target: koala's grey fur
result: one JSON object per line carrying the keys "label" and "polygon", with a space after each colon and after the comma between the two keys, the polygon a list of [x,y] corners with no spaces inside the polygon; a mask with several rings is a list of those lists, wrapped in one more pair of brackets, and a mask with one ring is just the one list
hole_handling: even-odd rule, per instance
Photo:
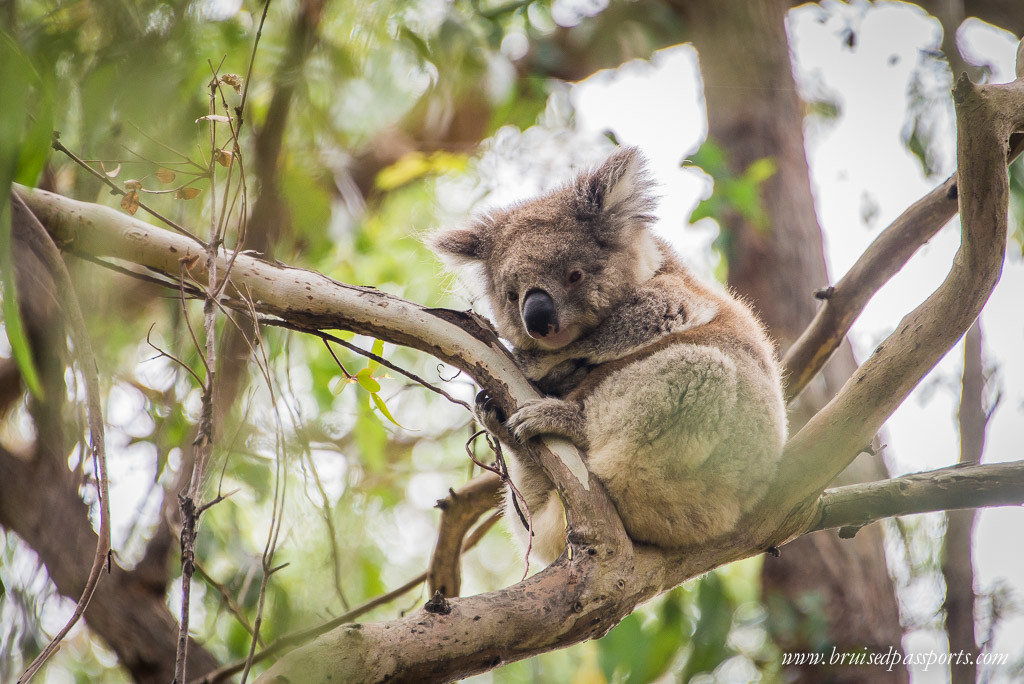
{"label": "koala's grey fur", "polygon": [[[636,148],[620,148],[595,171],[583,173],[561,189],[481,218],[469,228],[434,235],[432,247],[454,266],[474,267],[491,307],[499,333],[512,344],[518,361],[547,397],[523,406],[503,424],[484,410],[484,424],[515,449],[515,441],[546,434],[568,438],[588,454],[587,465],[606,487],[633,540],[670,548],[686,547],[727,531],[764,495],[781,452],[787,430],[778,364],[773,347],[748,307],[721,289],[704,284],[683,266],[670,247],[647,230],[654,205],[642,157]],[[534,555],[548,563],[565,549],[564,513],[548,478],[536,465],[520,457],[509,459],[510,476],[525,498],[535,525]],[[551,302],[551,325],[531,334],[523,318],[524,301],[537,293]],[[507,502],[506,518],[524,542],[526,533]]]}

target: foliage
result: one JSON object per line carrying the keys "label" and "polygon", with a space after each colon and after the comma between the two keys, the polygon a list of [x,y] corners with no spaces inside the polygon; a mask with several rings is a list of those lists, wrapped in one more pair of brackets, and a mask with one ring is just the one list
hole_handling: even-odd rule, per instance
{"label": "foliage", "polygon": [[[0,36],[0,269],[4,277],[3,327],[24,379],[38,392],[13,293],[7,191],[12,181],[41,186],[148,218],[139,201],[195,230],[210,224],[215,189],[206,170],[210,151],[207,86],[213,73],[233,75],[249,92],[242,149],[230,150],[221,120],[215,178],[244,167],[252,196],[271,179],[257,178],[255,138],[267,125],[278,91],[294,88],[275,178],[285,218],[272,246],[275,257],[353,284],[372,286],[431,305],[464,308],[418,237],[486,195],[484,160],[473,151],[477,141],[543,128],[546,112],[565,103],[550,75],[565,69],[582,42],[596,65],[652,52],[674,21],[663,3],[614,3],[605,10],[613,19],[575,42],[565,41],[551,1],[327,2],[310,55],[287,69],[300,2],[271,2],[250,82],[244,83],[263,3],[204,0],[86,0],[57,3],[28,0],[17,4]],[[264,642],[329,618],[401,584],[425,568],[437,523],[434,502],[473,473],[463,447],[472,427],[468,413],[362,356],[333,344],[337,359],[314,337],[265,328],[261,341],[265,367],[248,366],[244,388],[229,404],[203,494],[228,496],[204,515],[197,551],[200,569],[193,592],[193,633],[224,663],[247,655],[251,636],[232,610],[254,619],[259,601],[260,559],[272,521],[275,486],[284,487],[284,527],[275,562],[288,564],[269,583],[261,637]],[[140,560],[158,517],[163,488],[171,486],[199,419],[199,392],[189,372],[152,348],[162,349],[195,370],[202,366],[190,333],[201,313],[166,292],[73,258],[68,261],[83,299],[106,393],[116,560],[127,568]],[[657,599],[596,642],[499,669],[496,681],[649,682],[667,675],[685,680],[738,665],[770,678],[776,655],[766,635],[755,562],[707,575]],[[39,590],[30,549],[7,534],[0,567],[0,679],[39,649],[38,635],[52,628],[68,605]],[[721,148],[708,141],[690,161],[715,179],[715,192],[691,217],[724,220],[732,211],[768,231],[759,190],[777,171],[771,158],[732,170]],[[492,533],[466,558],[466,593],[512,583],[522,572],[519,553],[501,533]],[[340,331],[337,336],[470,401],[471,383],[420,354]],[[84,634],[53,660],[82,680],[116,681],[124,676],[101,644]],[[128,194],[113,197],[101,181],[50,148],[50,130],[60,131],[60,141]],[[368,621],[419,607],[426,598],[421,589],[365,615]],[[24,405],[4,425],[4,441],[29,441]],[[78,444],[70,465],[91,474],[91,465]],[[82,433],[80,417],[67,416],[71,444]],[[402,151],[374,168],[373,154],[393,148]],[[225,86],[228,111],[240,103],[240,92]],[[1024,195],[1019,162],[1013,175],[1016,198]],[[361,164],[371,170],[369,181],[355,177]],[[1020,202],[1016,204],[1018,236],[1024,229]],[[220,322],[222,341],[233,323]]]}

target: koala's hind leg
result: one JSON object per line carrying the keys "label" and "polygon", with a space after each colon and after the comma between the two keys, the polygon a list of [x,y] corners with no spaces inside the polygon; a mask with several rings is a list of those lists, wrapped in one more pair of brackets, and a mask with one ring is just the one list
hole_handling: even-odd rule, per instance
{"label": "koala's hind leg", "polygon": [[512,435],[502,413],[483,391],[477,395],[475,411],[478,421],[501,442],[510,479],[525,501],[514,501],[514,494],[509,490],[505,494],[504,515],[510,530],[524,549],[528,547],[529,537],[526,524],[527,512],[533,524],[534,536],[532,547],[534,556],[539,560],[546,563],[553,561],[565,548],[565,526],[563,509],[550,481],[540,466],[527,457],[521,456],[514,450],[518,442]]}
{"label": "koala's hind leg", "polygon": [[[564,508],[549,482],[546,490],[532,488],[521,481],[517,484],[527,501],[527,507],[534,534],[531,555],[541,562],[549,563],[555,560],[566,547],[566,528]],[[529,533],[526,525],[521,518],[513,501],[514,495],[511,491],[506,491],[504,515],[514,536],[524,550],[529,542]],[[509,464],[510,475],[519,464],[518,459],[510,459]],[[517,482],[517,475],[512,475],[513,482]],[[518,508],[522,508],[523,504],[519,501]],[[522,511],[525,518],[527,512]]]}

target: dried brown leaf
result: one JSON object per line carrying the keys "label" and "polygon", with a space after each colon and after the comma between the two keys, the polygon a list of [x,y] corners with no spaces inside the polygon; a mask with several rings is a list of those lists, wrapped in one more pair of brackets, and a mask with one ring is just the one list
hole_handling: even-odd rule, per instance
{"label": "dried brown leaf", "polygon": [[231,86],[237,93],[241,93],[242,79],[238,74],[230,73],[220,75],[220,82]]}
{"label": "dried brown leaf", "polygon": [[121,208],[133,216],[136,213],[140,205],[139,198],[139,194],[137,190],[131,190],[122,197],[120,204]]}
{"label": "dried brown leaf", "polygon": [[182,187],[177,190],[175,194],[175,199],[190,200],[196,197],[200,194],[201,190],[200,188],[192,187]]}
{"label": "dried brown leaf", "polygon": [[179,263],[186,269],[190,269],[198,263],[199,259],[199,255],[195,254],[183,256],[179,259]]}
{"label": "dried brown leaf", "polygon": [[169,183],[173,182],[176,176],[175,172],[168,169],[160,169],[155,174],[158,179],[163,183]]}

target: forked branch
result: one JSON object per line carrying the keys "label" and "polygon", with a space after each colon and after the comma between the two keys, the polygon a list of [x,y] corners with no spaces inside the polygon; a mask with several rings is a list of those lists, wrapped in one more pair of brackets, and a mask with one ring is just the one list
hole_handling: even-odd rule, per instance
{"label": "forked branch", "polygon": [[[781,502],[784,508],[794,508],[815,498],[852,460],[925,375],[959,339],[979,315],[1001,273],[1007,234],[1008,188],[1007,161],[1010,136],[1024,128],[1024,79],[1003,85],[976,85],[962,77],[953,93],[957,112],[958,152],[958,192],[963,239],[947,278],[923,304],[907,315],[867,361],[862,364],[838,394],[789,441],[778,481],[785,491]],[[802,532],[805,528],[798,524],[792,533]]]}

